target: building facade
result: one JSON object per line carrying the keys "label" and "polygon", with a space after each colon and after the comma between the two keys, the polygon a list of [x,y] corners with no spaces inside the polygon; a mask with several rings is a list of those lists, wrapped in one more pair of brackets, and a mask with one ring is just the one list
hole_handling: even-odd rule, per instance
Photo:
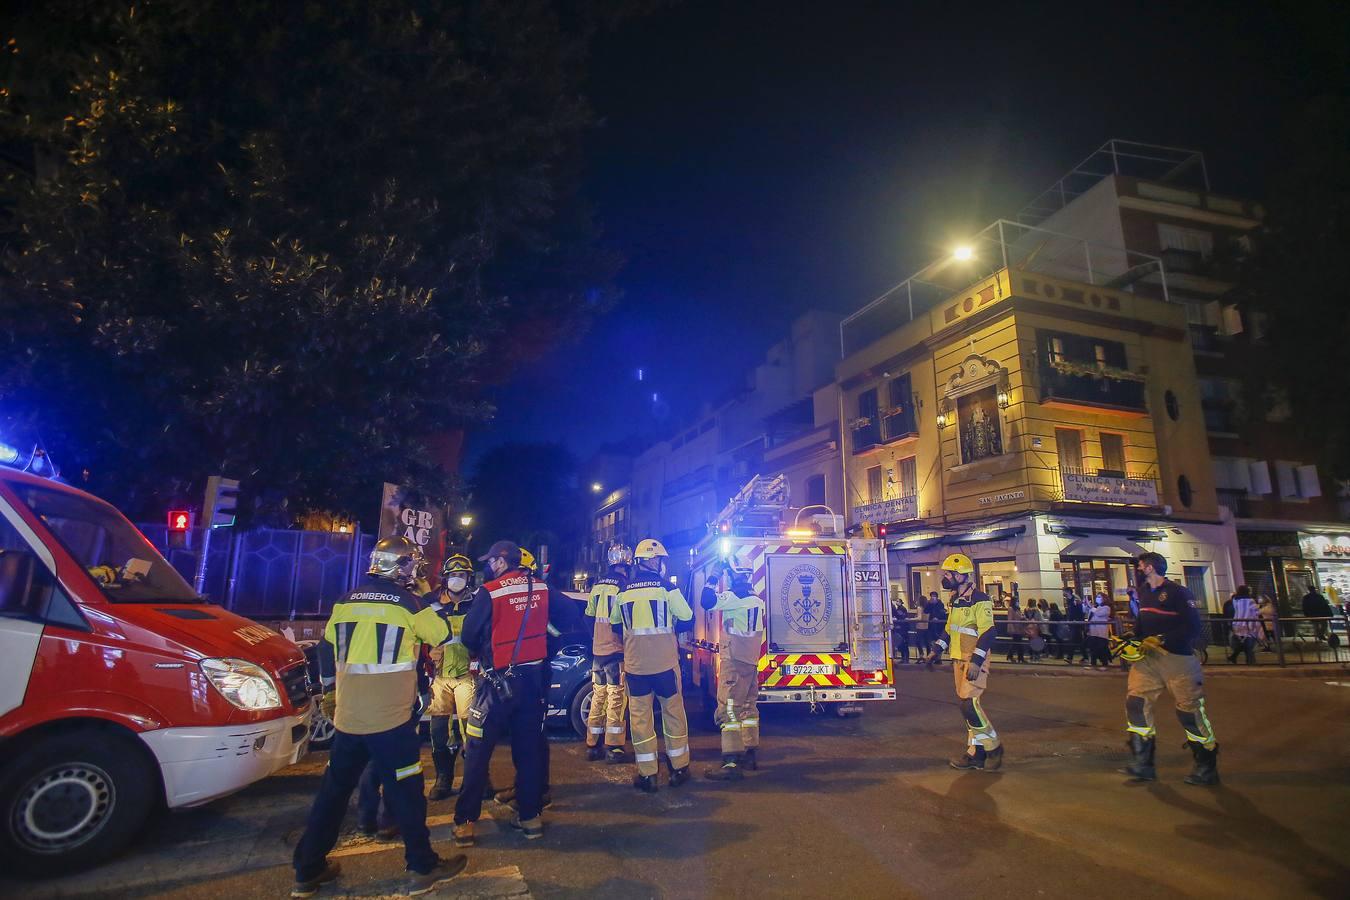
{"label": "building facade", "polygon": [[1080,281],[1064,277],[1063,253],[1045,250],[1058,239],[997,222],[968,256],[971,265],[942,276],[955,289],[864,346],[844,333],[841,342],[849,352],[837,369],[842,408],[845,490],[850,522],[886,528],[893,594],[911,600],[938,588],[940,560],[951,551],[971,555],[981,587],[996,596],[1017,584],[1022,598],[1059,600],[1064,586],[1122,603],[1132,578],[1131,558],[1146,549],[1163,553],[1207,607],[1214,610],[1235,586],[1236,533],[1218,504],[1184,306],[1115,286],[1101,267]]}

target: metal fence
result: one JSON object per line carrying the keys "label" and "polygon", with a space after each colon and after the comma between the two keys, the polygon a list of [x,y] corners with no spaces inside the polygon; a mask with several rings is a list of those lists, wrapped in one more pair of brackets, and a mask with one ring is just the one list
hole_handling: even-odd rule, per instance
{"label": "metal fence", "polygon": [[[1350,617],[1338,615],[1330,617],[1276,617],[1269,619],[1235,620],[1220,616],[1202,616],[1202,628],[1193,648],[1204,665],[1247,665],[1284,667],[1302,665],[1350,665]],[[1033,665],[1119,666],[1108,656],[1107,635],[1132,633],[1133,620],[1121,616],[1100,624],[1077,621],[1045,621],[1009,624],[1002,616],[996,622],[996,637],[993,660]],[[903,644],[893,632],[893,658],[903,659],[902,645],[907,647],[910,660],[921,660],[940,631],[930,633],[925,622],[912,619],[907,622]]]}
{"label": "metal fence", "polygon": [[[253,619],[288,619],[325,614],[332,602],[353,586],[363,571],[375,538],[357,531],[351,533],[270,529],[237,530],[230,528],[213,529],[206,560],[204,592],[214,603]],[[165,525],[140,524],[139,528],[191,584],[197,571],[205,528],[198,527],[182,535],[171,534]]]}

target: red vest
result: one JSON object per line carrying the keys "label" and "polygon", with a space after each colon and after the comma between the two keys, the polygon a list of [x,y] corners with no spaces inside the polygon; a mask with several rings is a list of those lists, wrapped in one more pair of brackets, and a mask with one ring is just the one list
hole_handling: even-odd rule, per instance
{"label": "red vest", "polygon": [[[517,664],[541,661],[547,657],[547,634],[549,599],[548,589],[545,584],[522,572],[514,571],[483,585],[492,601],[491,636],[494,668],[503,672],[510,664],[523,623],[526,631],[514,656]],[[530,610],[528,623],[524,623],[527,604]]]}

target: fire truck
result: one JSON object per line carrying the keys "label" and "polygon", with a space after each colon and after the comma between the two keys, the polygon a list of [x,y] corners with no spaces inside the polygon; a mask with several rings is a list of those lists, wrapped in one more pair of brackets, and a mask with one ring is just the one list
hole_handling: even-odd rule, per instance
{"label": "fire truck", "polygon": [[[691,552],[691,601],[695,608],[692,678],[707,700],[717,695],[721,614],[704,610],[698,603],[705,585],[716,584],[727,566],[751,570],[753,591],[766,601],[766,639],[758,667],[761,703],[805,703],[813,711],[829,707],[842,715],[862,712],[861,702],[896,699],[889,643],[890,623],[886,553],[883,540],[844,537],[842,519],[826,506],[791,508],[785,475],[768,478],[754,477],[710,523],[709,534]],[[804,515],[815,508],[822,513]]]}
{"label": "fire truck", "polygon": [[37,456],[0,444],[0,856],[8,870],[40,875],[87,867],[117,852],[133,838],[154,808],[192,807],[234,792],[298,760],[307,750],[312,701],[304,656],[296,645],[274,631],[211,604],[198,595],[127,519],[107,502],[55,480]]}

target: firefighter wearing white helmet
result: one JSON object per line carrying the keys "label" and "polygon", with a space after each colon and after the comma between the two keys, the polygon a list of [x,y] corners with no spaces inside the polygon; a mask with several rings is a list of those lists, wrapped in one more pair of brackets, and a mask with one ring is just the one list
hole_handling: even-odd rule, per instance
{"label": "firefighter wearing white helmet", "polygon": [[953,552],[942,563],[942,587],[950,592],[950,609],[945,638],[938,638],[926,661],[930,668],[950,646],[956,691],[968,731],[967,752],[949,761],[952,768],[994,771],[1002,766],[1003,751],[998,735],[983,710],[980,699],[987,686],[991,652],[996,635],[991,599],[987,594],[975,588],[974,565],[968,556]]}
{"label": "firefighter wearing white helmet", "polygon": [[611,617],[617,597],[626,584],[632,555],[627,547],[617,543],[608,549],[608,571],[597,580],[591,591],[584,611],[592,630],[592,671],[593,693],[587,724],[587,760],[594,761],[607,758],[610,763],[625,762],[625,718],[627,707],[626,687],[623,674],[623,642],[611,626]]}
{"label": "firefighter wearing white helmet", "polygon": [[623,636],[624,668],[629,698],[630,720],[637,770],[634,787],[650,794],[657,790],[658,758],[653,709],[654,701],[660,704],[670,782],[674,788],[688,781],[690,757],[687,718],[681,693],[676,628],[692,627],[693,612],[681,591],[669,583],[667,551],[659,541],[650,538],[639,542],[634,552],[635,565],[623,589],[615,597],[610,620],[615,632]]}
{"label": "firefighter wearing white helmet", "polygon": [[752,589],[752,570],[724,564],[721,579],[709,581],[702,591],[700,604],[704,610],[720,612],[722,636],[719,642],[719,672],[715,719],[721,730],[722,766],[708,771],[705,777],[718,781],[740,781],[743,777],[743,768],[757,769],[757,749],[759,745],[759,717],[757,707],[759,681],[758,668],[765,636],[765,603]]}

